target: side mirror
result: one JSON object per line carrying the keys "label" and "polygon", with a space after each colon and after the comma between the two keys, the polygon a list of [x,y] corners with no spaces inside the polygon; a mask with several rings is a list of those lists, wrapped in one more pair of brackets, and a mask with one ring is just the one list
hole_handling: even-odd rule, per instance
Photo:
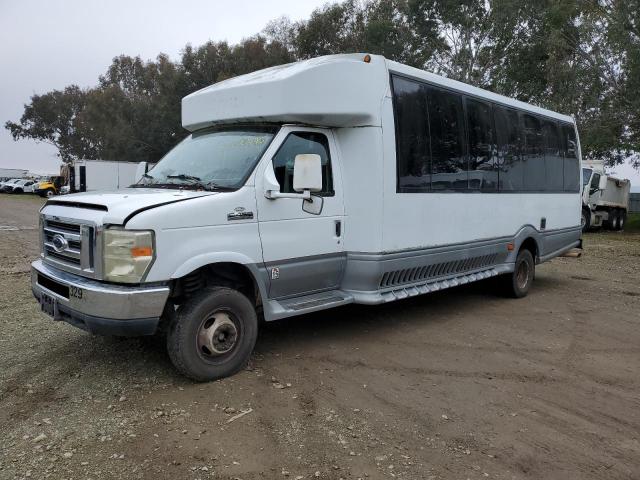
{"label": "side mirror", "polygon": [[601,190],[605,190],[607,186],[607,182],[608,178],[604,175],[602,175],[599,180],[599,187],[597,187]]}
{"label": "side mirror", "polygon": [[294,161],[293,189],[298,192],[310,191],[311,192],[317,192],[322,190],[322,172],[321,159],[320,155],[314,154],[297,154]]}
{"label": "side mirror", "polygon": [[292,198],[309,200],[311,197],[311,192],[317,192],[322,190],[322,172],[321,157],[316,154],[297,154],[294,160],[293,188],[297,193],[284,193],[280,192],[280,187],[272,167],[265,170],[264,182],[265,186],[265,197],[269,199],[286,198]]}
{"label": "side mirror", "polygon": [[303,199],[302,210],[305,212],[314,215],[320,215],[323,208],[324,198],[320,196],[311,195],[309,199]]}

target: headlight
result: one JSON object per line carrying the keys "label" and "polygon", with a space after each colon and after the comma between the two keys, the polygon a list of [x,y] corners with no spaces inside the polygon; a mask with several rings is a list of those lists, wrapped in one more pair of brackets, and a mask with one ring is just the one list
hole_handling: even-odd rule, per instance
{"label": "headlight", "polygon": [[140,283],[154,260],[154,236],[153,231],[139,231],[111,228],[104,230],[103,269],[105,280],[124,283]]}

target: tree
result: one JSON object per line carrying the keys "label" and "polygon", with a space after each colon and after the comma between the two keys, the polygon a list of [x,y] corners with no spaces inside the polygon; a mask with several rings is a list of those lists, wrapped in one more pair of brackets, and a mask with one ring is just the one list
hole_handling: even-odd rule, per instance
{"label": "tree", "polygon": [[369,52],[558,111],[575,115],[585,156],[606,159],[610,164],[621,163],[640,147],[640,0],[439,0],[347,0],[317,8],[306,21],[293,22],[284,16],[269,23],[263,32],[234,45],[223,42],[208,42],[198,47],[187,45],[176,63],[163,54],[148,63],[137,57],[117,56],[94,88],[82,90],[75,86],[32,97],[19,122],[6,122],[14,139],[29,138],[54,144],[64,162],[77,158],[156,161],[186,135],[180,120],[181,98],[196,90],[234,76],[277,65],[321,55],[348,52]]}
{"label": "tree", "polygon": [[28,138],[47,143],[56,147],[62,160],[67,162],[79,155],[85,155],[89,157],[96,153],[96,146],[91,139],[90,129],[82,121],[80,116],[86,106],[88,93],[73,84],[62,91],[55,90],[43,95],[32,95],[30,104],[25,105],[25,109],[19,123],[7,121],[5,125],[15,140]]}

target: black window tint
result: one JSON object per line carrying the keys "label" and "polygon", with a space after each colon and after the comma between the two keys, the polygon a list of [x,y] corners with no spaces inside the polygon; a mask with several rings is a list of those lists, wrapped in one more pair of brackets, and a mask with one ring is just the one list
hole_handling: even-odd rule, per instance
{"label": "black window tint", "polygon": [[393,77],[392,82],[394,97],[395,120],[397,159],[398,191],[429,191],[431,182],[430,171],[430,157],[429,134],[426,98],[426,86],[417,82],[398,77]]}
{"label": "black window tint", "polygon": [[522,158],[522,143],[519,116],[517,111],[497,106],[494,106],[494,116],[497,135],[497,153],[499,169],[499,187],[501,191],[519,191],[523,189],[524,169],[524,164]]}
{"label": "black window tint", "polygon": [[323,187],[321,192],[317,192],[316,195],[330,196],[334,194],[333,187],[329,145],[327,137],[323,134],[314,132],[297,132],[289,134],[273,158],[273,166],[276,177],[280,185],[280,192],[285,193],[298,193],[293,190],[293,181],[294,161],[297,154],[316,154],[320,155],[322,163],[322,181]]}
{"label": "black window tint", "polygon": [[600,174],[596,173],[593,173],[593,175],[591,179],[590,190],[590,194],[592,194],[596,192],[599,188],[600,178]]}
{"label": "black window tint", "polygon": [[537,117],[529,114],[523,114],[523,127],[525,142],[524,159],[524,191],[542,191],[546,190],[546,182],[544,152],[544,146],[541,122]]}
{"label": "black window tint", "polygon": [[498,175],[495,146],[496,142],[492,116],[492,108],[491,104],[471,99],[466,99],[466,108],[469,145],[469,171],[468,176],[469,188],[473,190],[494,191],[498,189]]}
{"label": "black window tint", "polygon": [[571,192],[576,192],[580,190],[580,179],[579,164],[577,148],[577,141],[575,131],[573,125],[562,125],[561,129],[564,142],[564,191]]}
{"label": "black window tint", "polygon": [[563,154],[561,146],[561,139],[558,125],[554,120],[542,120],[542,125],[545,149],[546,190],[553,192],[561,192],[563,189],[563,176],[564,172],[563,161]]}
{"label": "black window tint", "polygon": [[428,98],[428,104],[431,147],[431,156],[432,190],[466,190],[468,186],[467,164],[465,148],[465,138],[463,108],[461,95],[453,93],[440,89],[429,87]]}

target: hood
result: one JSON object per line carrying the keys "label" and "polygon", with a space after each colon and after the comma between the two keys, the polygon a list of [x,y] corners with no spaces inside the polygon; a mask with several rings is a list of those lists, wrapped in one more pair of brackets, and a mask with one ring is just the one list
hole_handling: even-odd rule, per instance
{"label": "hood", "polygon": [[[111,191],[91,192],[73,194],[57,197],[47,202],[43,210],[47,210],[60,207],[64,209],[70,208],[104,212],[103,224],[123,224],[136,213],[158,206],[205,196],[215,195],[220,192],[162,189],[140,188],[129,188]],[[67,216],[74,217],[70,212]],[[59,212],[62,216],[65,212]]]}

